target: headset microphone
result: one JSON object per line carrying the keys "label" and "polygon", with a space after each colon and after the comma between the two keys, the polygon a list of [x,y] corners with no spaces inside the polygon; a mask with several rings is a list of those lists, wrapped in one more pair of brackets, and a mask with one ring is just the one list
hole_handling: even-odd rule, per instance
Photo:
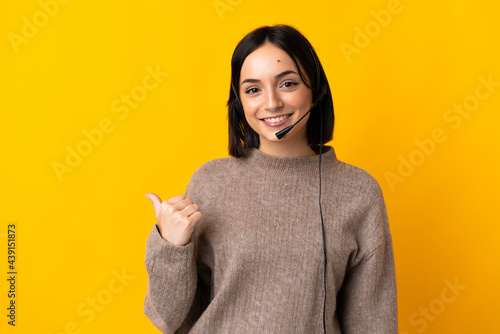
{"label": "headset microphone", "polygon": [[296,122],[292,125],[285,128],[281,130],[275,134],[277,138],[281,140],[284,136],[308,114],[317,104],[326,93],[326,90],[324,86],[321,93],[318,97],[316,101],[310,109]]}

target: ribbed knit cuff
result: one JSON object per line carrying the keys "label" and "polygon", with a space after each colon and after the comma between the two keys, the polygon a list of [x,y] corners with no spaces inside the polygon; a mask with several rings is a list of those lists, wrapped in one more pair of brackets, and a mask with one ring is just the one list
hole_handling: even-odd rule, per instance
{"label": "ribbed knit cuff", "polygon": [[153,265],[156,259],[166,263],[169,262],[181,262],[188,263],[188,260],[192,259],[194,251],[194,243],[192,239],[185,246],[178,246],[171,243],[164,239],[161,235],[157,224],[154,224],[146,243],[146,267],[149,264]]}

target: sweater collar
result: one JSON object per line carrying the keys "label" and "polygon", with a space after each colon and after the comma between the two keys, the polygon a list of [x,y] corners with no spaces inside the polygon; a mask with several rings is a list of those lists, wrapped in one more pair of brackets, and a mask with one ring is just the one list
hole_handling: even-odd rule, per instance
{"label": "sweater collar", "polygon": [[[319,155],[314,156],[294,157],[280,157],[267,154],[255,148],[251,148],[247,153],[246,159],[248,163],[268,173],[286,175],[295,175],[306,172],[310,172],[318,169]],[[334,165],[339,162],[336,156],[335,149],[331,146],[323,146],[322,161],[322,165],[330,164]]]}

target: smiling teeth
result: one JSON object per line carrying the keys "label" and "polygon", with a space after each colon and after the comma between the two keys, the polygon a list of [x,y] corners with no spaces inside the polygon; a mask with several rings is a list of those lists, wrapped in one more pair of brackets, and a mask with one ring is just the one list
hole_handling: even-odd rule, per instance
{"label": "smiling teeth", "polygon": [[265,122],[276,123],[281,121],[289,117],[289,115],[283,115],[283,116],[272,118],[265,118],[264,120]]}

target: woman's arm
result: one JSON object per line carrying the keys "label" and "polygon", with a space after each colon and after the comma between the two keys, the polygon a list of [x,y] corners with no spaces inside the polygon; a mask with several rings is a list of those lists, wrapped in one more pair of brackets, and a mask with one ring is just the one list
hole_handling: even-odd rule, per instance
{"label": "woman's arm", "polygon": [[338,299],[339,321],[343,334],[367,333],[374,334],[398,334],[397,296],[393,253],[390,233],[381,245],[367,255],[356,265],[347,271]]}
{"label": "woman's arm", "polygon": [[378,185],[374,183],[375,189],[370,205],[362,216],[364,221],[360,229],[365,231],[374,231],[367,234],[360,245],[358,254],[347,269],[343,284],[337,299],[338,303],[337,307],[342,334],[368,333],[373,334],[398,334],[398,326],[397,295],[392,239],[389,227],[386,209],[382,193]]}
{"label": "woman's arm", "polygon": [[[195,188],[199,181],[196,177],[198,173],[194,172],[188,184],[184,196],[179,195],[162,202],[156,194],[148,193],[147,197],[152,201],[157,222],[153,227],[147,239],[145,262],[148,278],[147,290],[144,305],[144,313],[161,332],[176,334],[187,333],[208,305],[210,296],[210,287],[205,285],[198,279],[198,275],[210,275],[210,269],[203,267],[197,268],[197,242],[198,228],[202,215],[198,208]],[[195,204],[189,199],[194,199]]]}
{"label": "woman's arm", "polygon": [[188,328],[193,324],[202,312],[209,297],[208,292],[198,287],[196,266],[194,254],[194,243],[192,239],[185,246],[176,246],[163,239],[155,223],[147,240],[145,264],[149,278],[144,306],[144,312],[153,324],[163,333],[176,333],[179,327]]}

